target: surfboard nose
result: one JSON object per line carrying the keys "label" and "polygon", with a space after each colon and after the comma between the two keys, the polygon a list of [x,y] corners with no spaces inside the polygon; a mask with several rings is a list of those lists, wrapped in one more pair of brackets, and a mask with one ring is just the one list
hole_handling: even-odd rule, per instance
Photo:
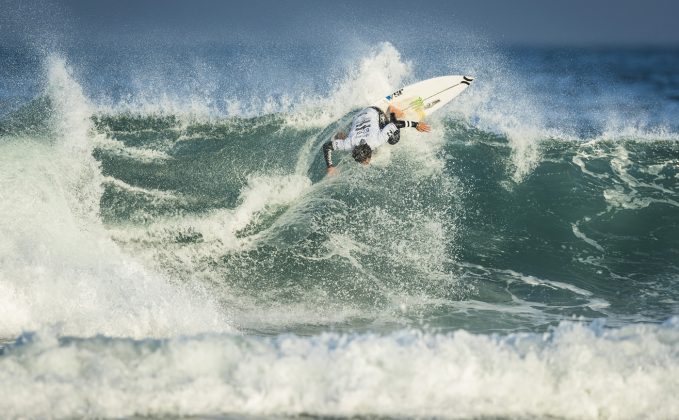
{"label": "surfboard nose", "polygon": [[464,77],[463,75],[463,80],[464,81],[460,82],[468,85],[474,80],[474,77],[465,75]]}

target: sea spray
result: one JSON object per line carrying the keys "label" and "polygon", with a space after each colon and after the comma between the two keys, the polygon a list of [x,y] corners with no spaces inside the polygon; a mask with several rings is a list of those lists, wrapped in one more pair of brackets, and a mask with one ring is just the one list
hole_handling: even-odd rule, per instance
{"label": "sea spray", "polygon": [[25,330],[53,329],[62,334],[129,336],[138,337],[230,329],[219,312],[207,302],[200,289],[192,286],[171,286],[159,275],[146,269],[119,249],[110,239],[99,218],[99,202],[103,189],[99,164],[92,156],[93,131],[90,122],[91,110],[78,85],[71,77],[66,63],[57,56],[47,60],[48,78],[46,93],[52,105],[47,137],[4,137],[1,167],[3,230],[1,285],[3,290],[0,320],[0,337],[13,337]]}

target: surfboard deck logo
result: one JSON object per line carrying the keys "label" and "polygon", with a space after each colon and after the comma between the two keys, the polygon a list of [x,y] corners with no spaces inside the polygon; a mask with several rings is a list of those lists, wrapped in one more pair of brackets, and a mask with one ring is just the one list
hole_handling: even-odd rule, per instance
{"label": "surfboard deck logo", "polygon": [[438,99],[424,105],[424,109],[429,109],[440,102],[442,102]]}
{"label": "surfboard deck logo", "polygon": [[385,97],[387,101],[391,101],[392,99],[401,95],[403,90],[404,89],[399,89],[401,90],[396,91],[390,95],[389,95]]}
{"label": "surfboard deck logo", "polygon": [[409,107],[411,109],[418,114],[419,120],[423,120],[426,115],[424,111],[425,107],[424,106],[423,98],[419,97],[410,102]]}

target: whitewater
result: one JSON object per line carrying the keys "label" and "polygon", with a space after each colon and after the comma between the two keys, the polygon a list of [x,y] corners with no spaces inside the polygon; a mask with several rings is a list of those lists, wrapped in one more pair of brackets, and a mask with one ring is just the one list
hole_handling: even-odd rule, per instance
{"label": "whitewater", "polygon": [[[188,58],[167,59],[168,73],[150,70],[138,55],[40,53],[36,59],[18,58],[27,52],[0,49],[5,62],[0,117],[0,411],[7,418],[65,418],[309,416],[351,417],[670,418],[679,416],[679,151],[677,51],[572,51],[516,50],[503,54],[486,49],[449,62],[429,63],[415,51],[402,52],[390,43],[378,43],[345,60],[344,67],[323,63],[274,87],[267,73],[253,76],[244,51],[197,50]],[[404,132],[398,146],[380,148],[368,169],[339,156],[339,176],[326,178],[319,146],[350,121],[353,113],[394,88],[429,77],[454,73],[475,75],[475,84],[431,119],[433,133]],[[127,61],[128,65],[111,72],[105,63]]]}

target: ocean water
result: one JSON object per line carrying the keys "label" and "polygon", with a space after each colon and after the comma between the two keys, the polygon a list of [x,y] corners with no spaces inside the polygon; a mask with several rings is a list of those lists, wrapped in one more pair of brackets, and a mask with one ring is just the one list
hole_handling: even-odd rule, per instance
{"label": "ocean water", "polygon": [[[0,307],[0,413],[7,418],[137,417],[233,417],[670,418],[679,417],[679,132],[679,49],[505,49],[474,45],[430,45],[425,49],[378,42],[309,57],[309,49],[215,44],[186,47],[85,48],[48,51],[17,47],[0,47]],[[431,117],[432,133],[403,132],[399,145],[379,148],[372,165],[364,168],[339,153],[339,176],[326,178],[320,146],[359,109],[404,84],[444,74],[471,74],[477,80],[446,108]]]}

